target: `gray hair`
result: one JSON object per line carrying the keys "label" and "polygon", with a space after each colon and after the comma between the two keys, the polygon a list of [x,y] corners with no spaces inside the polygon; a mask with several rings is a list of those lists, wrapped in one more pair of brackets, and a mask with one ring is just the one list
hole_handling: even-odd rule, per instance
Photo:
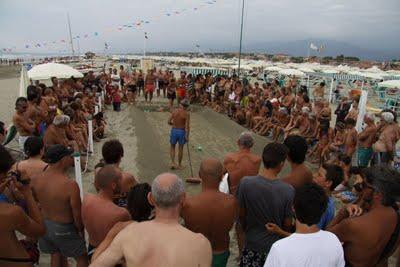
{"label": "gray hair", "polygon": [[67,125],[70,121],[70,117],[66,115],[58,115],[54,117],[53,124],[56,126]]}
{"label": "gray hair", "polygon": [[[155,203],[158,208],[165,209],[176,207],[180,202],[182,195],[185,193],[184,184],[181,178],[174,174],[170,173],[164,173],[157,176],[154,180],[151,187],[151,192]],[[166,187],[165,182],[164,181],[162,185],[161,179],[162,180],[169,176],[175,178],[173,182],[168,183]]]}
{"label": "gray hair", "polygon": [[384,112],[381,114],[381,118],[388,123],[392,123],[394,120],[394,115],[390,112]]}
{"label": "gray hair", "polygon": [[251,148],[254,144],[254,140],[252,136],[252,133],[248,131],[242,133],[241,134],[238,141],[239,145],[245,148]]}

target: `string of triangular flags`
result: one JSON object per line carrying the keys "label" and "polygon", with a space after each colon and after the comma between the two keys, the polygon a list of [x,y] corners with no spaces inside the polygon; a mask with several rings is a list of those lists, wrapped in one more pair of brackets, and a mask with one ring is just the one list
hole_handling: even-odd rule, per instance
{"label": "string of triangular flags", "polygon": [[[96,31],[89,33],[81,34],[73,36],[72,40],[80,39],[84,39],[98,37],[102,33],[106,33],[114,31],[120,31],[132,29],[137,29],[142,27],[148,24],[156,22],[164,17],[170,17],[186,13],[190,11],[195,12],[204,7],[215,4],[218,0],[206,0],[201,4],[197,6],[190,8],[185,8],[177,10],[166,12],[153,18],[152,20],[144,20],[140,19],[132,22],[114,27],[109,27],[102,30],[104,31]],[[27,43],[22,47],[13,46],[11,47],[1,49],[2,52],[13,52],[19,49],[49,48],[55,45],[69,43],[69,38],[51,41],[33,42]]]}

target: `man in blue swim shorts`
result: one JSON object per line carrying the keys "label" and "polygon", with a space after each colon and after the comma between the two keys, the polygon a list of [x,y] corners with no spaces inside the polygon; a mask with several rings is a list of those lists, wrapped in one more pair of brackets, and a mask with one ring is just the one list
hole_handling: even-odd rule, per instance
{"label": "man in blue swim shorts", "polygon": [[[180,102],[179,107],[173,111],[168,121],[168,122],[172,127],[170,137],[170,150],[171,164],[170,169],[182,169],[183,148],[185,144],[188,140],[190,128],[190,116],[186,109],[189,107],[189,102],[186,98]],[[177,143],[179,144],[178,151],[178,166],[176,165],[175,160],[175,148]]]}

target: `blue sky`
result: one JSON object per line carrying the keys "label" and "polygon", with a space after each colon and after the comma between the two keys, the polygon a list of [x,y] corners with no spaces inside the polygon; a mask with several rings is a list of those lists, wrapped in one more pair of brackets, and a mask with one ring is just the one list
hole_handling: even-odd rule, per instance
{"label": "blue sky", "polygon": [[[68,11],[71,18],[73,35],[81,35],[80,44],[81,51],[91,50],[102,51],[105,42],[109,43],[112,50],[116,52],[141,52],[143,48],[143,31],[149,32],[148,50],[157,51],[180,50],[196,50],[195,45],[199,43],[203,52],[237,43],[239,38],[240,8],[241,0],[218,0],[213,4],[207,4],[207,0],[115,0],[111,1],[97,0],[70,0],[66,1],[52,0],[0,0],[0,48],[15,46],[17,51],[39,52],[60,51],[68,48],[66,43],[60,43],[47,47],[25,49],[25,44],[49,42],[68,38],[66,19]],[[247,0],[246,2],[244,45],[263,42],[299,40],[311,38],[327,39],[347,42],[365,48],[386,51],[399,51],[400,35],[400,0]],[[116,30],[119,26],[141,20],[151,22],[139,28],[120,31]],[[95,32],[99,33],[98,37],[82,38],[85,33],[93,34]],[[179,15],[172,12],[187,9]],[[194,12],[193,7],[201,7]],[[173,14],[168,18],[167,13]]]}

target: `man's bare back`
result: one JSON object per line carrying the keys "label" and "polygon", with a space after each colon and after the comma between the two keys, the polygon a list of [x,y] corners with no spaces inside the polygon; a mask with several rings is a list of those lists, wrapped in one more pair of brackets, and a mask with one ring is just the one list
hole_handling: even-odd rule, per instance
{"label": "man's bare back", "polygon": [[118,234],[110,246],[111,252],[114,247],[120,247],[122,255],[116,255],[124,258],[126,262],[127,266],[139,266],[143,267],[164,266],[183,266],[187,267],[194,266],[210,266],[211,260],[211,247],[209,242],[202,234],[195,234],[178,224],[169,224],[161,222],[150,221],[140,223],[130,224]]}
{"label": "man's bare back", "polygon": [[245,176],[254,176],[258,174],[260,168],[261,158],[257,155],[251,153],[251,152],[240,151],[235,153],[231,153],[226,156],[224,162],[224,167],[229,175],[230,194],[235,194],[238,185],[241,179]]}
{"label": "man's bare back", "polygon": [[285,177],[284,176],[283,181],[291,185],[295,188],[296,188],[300,187],[306,183],[314,181],[313,180],[313,175],[309,168],[303,163],[304,164],[299,165],[294,169]]}
{"label": "man's bare back", "polygon": [[201,193],[198,195],[188,198],[185,202],[182,212],[182,216],[185,221],[185,226],[190,230],[194,232],[203,234],[211,243],[214,254],[221,253],[229,250],[229,232],[232,228],[237,215],[237,204],[235,199],[232,195],[228,195],[217,191],[207,191]]}
{"label": "man's bare back", "polygon": [[71,192],[74,191],[79,190],[77,183],[66,176],[46,170],[32,181],[32,185],[35,196],[40,204],[44,218],[59,223],[73,223],[74,221],[71,205]]}
{"label": "man's bare back", "polygon": [[85,228],[89,234],[89,244],[96,247],[103,241],[106,236],[108,232],[117,222],[129,220],[130,216],[127,210],[116,205],[110,200],[108,201],[97,196],[92,194],[87,194],[84,198],[82,205],[82,218]]}

